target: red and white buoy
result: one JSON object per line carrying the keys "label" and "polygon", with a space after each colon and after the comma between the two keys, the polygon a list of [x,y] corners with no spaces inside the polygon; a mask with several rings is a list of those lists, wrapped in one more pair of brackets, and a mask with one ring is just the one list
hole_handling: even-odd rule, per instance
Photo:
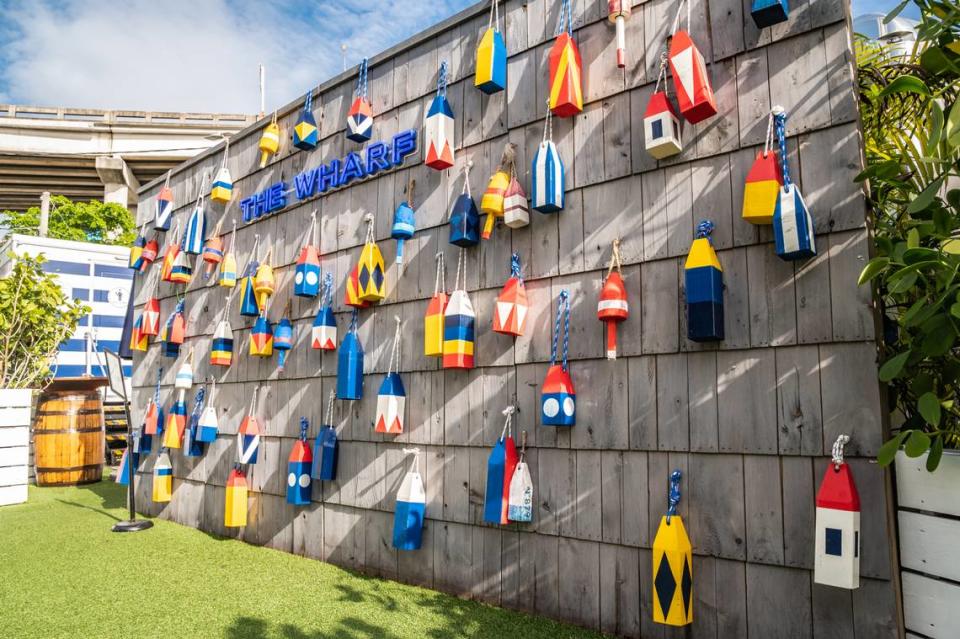
{"label": "red and white buoy", "polygon": [[602,288],[598,305],[597,315],[600,320],[605,322],[607,334],[607,358],[613,360],[617,355],[617,324],[627,319],[629,312],[626,288],[622,278],[619,248],[620,240],[616,238],[613,243],[613,250],[606,279]]}
{"label": "red and white buoy", "polygon": [[608,12],[610,22],[614,23],[616,28],[617,46],[617,66],[620,68],[626,68],[625,22],[632,14],[631,0],[608,0]]}

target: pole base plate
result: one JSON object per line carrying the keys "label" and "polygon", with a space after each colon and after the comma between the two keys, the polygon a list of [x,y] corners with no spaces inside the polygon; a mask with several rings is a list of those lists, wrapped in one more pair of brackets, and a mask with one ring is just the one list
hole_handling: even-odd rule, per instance
{"label": "pole base plate", "polygon": [[154,526],[153,522],[148,520],[131,520],[127,521],[121,521],[115,524],[112,528],[112,532],[135,532],[145,530]]}

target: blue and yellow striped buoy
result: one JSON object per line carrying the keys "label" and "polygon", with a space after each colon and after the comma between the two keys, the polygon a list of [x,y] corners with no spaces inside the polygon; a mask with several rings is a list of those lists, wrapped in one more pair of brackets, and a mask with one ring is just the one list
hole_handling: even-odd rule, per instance
{"label": "blue and yellow striped buoy", "polygon": [[723,293],[723,279],[722,268],[709,238],[714,226],[709,220],[704,220],[698,225],[697,236],[692,245],[685,264],[685,285],[689,339],[696,342],[719,341],[724,339]]}

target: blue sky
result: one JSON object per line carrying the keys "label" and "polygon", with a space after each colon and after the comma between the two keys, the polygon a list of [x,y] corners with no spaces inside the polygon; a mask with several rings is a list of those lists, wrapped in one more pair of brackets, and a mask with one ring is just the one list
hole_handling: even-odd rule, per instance
{"label": "blue sky", "polygon": [[[267,109],[279,107],[342,69],[340,44],[347,44],[347,63],[354,66],[363,56],[372,56],[472,4],[472,0],[155,0],[0,0],[0,102],[55,106],[183,111],[256,112],[259,108],[257,66],[262,61],[267,69]],[[854,0],[854,14],[871,11],[887,12],[898,0]]]}

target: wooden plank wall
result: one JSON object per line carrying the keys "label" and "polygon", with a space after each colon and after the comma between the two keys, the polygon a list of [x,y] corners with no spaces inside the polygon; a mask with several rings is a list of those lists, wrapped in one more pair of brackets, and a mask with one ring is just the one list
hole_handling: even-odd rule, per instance
{"label": "wooden plank wall", "polygon": [[[407,243],[404,277],[389,267],[387,302],[362,312],[359,332],[366,351],[365,398],[336,407],[341,443],[339,480],[316,488],[313,506],[295,509],[284,502],[285,465],[302,415],[311,419],[313,437],[335,377],[336,356],[309,350],[308,335],[317,302],[293,298],[298,340],[286,373],[245,355],[251,321],[230,310],[238,354],[229,372],[217,371],[222,435],[201,460],[174,455],[175,496],[163,509],[148,502],[149,478],[138,488],[148,511],[200,528],[393,578],[632,637],[679,636],[651,622],[651,541],[666,503],[668,473],[684,470],[682,508],[695,549],[695,637],[891,637],[898,633],[897,594],[892,575],[886,478],[871,460],[883,440],[871,299],[855,282],[868,254],[864,198],[852,179],[861,167],[851,48],[843,1],[798,0],[787,23],[758,33],[749,16],[749,0],[700,0],[693,7],[694,34],[707,59],[721,113],[685,131],[685,153],[658,163],[643,151],[642,115],[655,80],[658,54],[675,9],[673,0],[637,2],[627,26],[630,66],[616,69],[614,33],[601,0],[574,0],[574,22],[584,64],[586,107],[577,118],[555,121],[554,135],[567,168],[567,207],[560,215],[531,214],[531,226],[513,231],[499,226],[492,239],[469,251],[467,282],[478,316],[477,369],[447,372],[422,354],[422,318],[434,285],[434,258],[439,250],[453,266],[457,253],[447,242],[446,215],[463,186],[463,164],[472,160],[471,190],[481,194],[506,142],[517,143],[524,187],[529,192],[529,161],[543,130],[548,55],[560,4],[552,0],[507,0],[504,6],[510,85],[490,98],[473,88],[473,53],[488,16],[481,4],[371,64],[370,89],[376,115],[374,140],[420,124],[434,92],[439,60],[451,63],[448,96],[456,113],[457,167],[442,173],[425,168],[418,152],[402,169],[298,205],[238,230],[241,263],[257,235],[273,249],[279,288],[271,307],[281,310],[292,293],[292,269],[312,210],[319,213],[323,268],[335,274],[339,330],[345,331],[350,316],[342,303],[344,278],[361,251],[364,213],[376,215],[376,234],[389,265],[395,256],[389,225],[408,178],[417,179],[417,236]],[[791,169],[816,220],[818,258],[787,264],[774,256],[770,227],[754,228],[740,219],[744,176],[765,135],[766,114],[774,103],[787,107]],[[847,449],[863,500],[862,587],[850,592],[812,584],[814,496],[833,442],[841,431],[853,437]],[[265,170],[257,169],[259,129],[246,130],[232,141],[228,161],[237,194],[226,210],[215,206],[210,221],[239,219],[237,199],[357,148],[342,135],[355,79],[345,76],[322,87],[313,104],[324,141],[314,153],[299,152],[287,141]],[[481,524],[486,458],[501,429],[501,408],[516,400],[520,427],[528,433],[537,507],[533,524],[497,527]],[[714,239],[726,276],[726,341],[703,346],[686,340],[682,264],[698,221],[715,221]],[[538,394],[549,359],[555,297],[565,287],[573,295],[570,353],[579,402],[577,427],[562,431],[538,425]],[[267,425],[259,462],[252,470],[251,524],[241,531],[223,529],[224,484],[235,457],[234,435],[253,389],[263,388],[257,412]],[[400,447],[420,446],[428,501],[423,550],[398,554],[390,545],[394,497],[405,467]],[[620,236],[632,315],[620,328],[621,358],[604,360],[603,327],[594,314],[612,239]],[[373,433],[376,390],[387,367],[395,314],[405,321],[401,368],[408,395],[406,432],[397,438]],[[507,276],[511,251],[521,252],[531,305],[527,334],[515,341],[489,330],[493,301]],[[190,344],[198,350],[197,379],[211,374],[206,355],[224,291],[197,280],[186,294]],[[212,151],[173,173],[178,219],[187,219],[203,171],[216,169],[222,154]],[[154,347],[136,359],[137,412],[143,411],[158,366],[164,366],[164,399],[170,395],[174,365]],[[280,125],[289,137],[300,102],[281,110]],[[161,283],[163,317],[175,304],[173,289]],[[158,182],[140,191],[146,217]],[[149,474],[155,455],[140,470]]]}

